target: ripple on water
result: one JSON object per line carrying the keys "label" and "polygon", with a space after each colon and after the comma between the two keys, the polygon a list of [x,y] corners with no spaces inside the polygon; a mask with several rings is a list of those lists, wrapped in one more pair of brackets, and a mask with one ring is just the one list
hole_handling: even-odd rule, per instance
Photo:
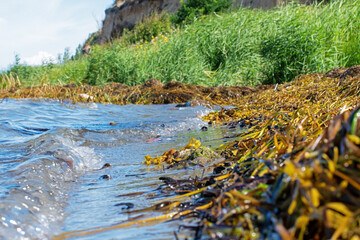
{"label": "ripple on water", "polygon": [[76,178],[84,172],[101,166],[101,157],[95,154],[94,150],[88,147],[78,146],[73,139],[75,135],[68,131],[57,131],[52,133],[46,134],[27,142],[21,147],[19,145],[7,147],[22,148],[23,154],[15,163],[9,164],[9,168],[5,171],[6,179],[3,174],[2,182],[0,206],[0,235],[7,239],[42,239],[49,238],[60,228],[64,215],[64,210],[68,196],[68,192],[75,183]]}

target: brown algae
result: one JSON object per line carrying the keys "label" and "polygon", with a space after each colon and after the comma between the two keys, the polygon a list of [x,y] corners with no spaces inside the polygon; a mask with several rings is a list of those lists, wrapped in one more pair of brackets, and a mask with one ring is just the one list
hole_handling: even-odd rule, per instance
{"label": "brown algae", "polygon": [[[194,239],[205,237],[219,239],[358,239],[360,232],[360,145],[359,125],[360,119],[359,101],[360,85],[360,66],[344,69],[337,69],[324,74],[312,74],[303,76],[291,82],[251,93],[227,104],[236,105],[236,108],[211,113],[203,119],[212,124],[226,124],[230,127],[239,126],[248,129],[239,135],[237,140],[213,150],[207,160],[213,161],[212,171],[195,178],[188,179],[160,177],[164,183],[159,190],[159,196],[169,196],[150,208],[128,212],[148,213],[152,211],[160,211],[162,215],[154,217],[145,214],[115,225],[64,233],[54,239],[62,239],[93,234],[114,229],[138,226],[146,226],[177,219],[185,222],[181,229],[192,229]],[[190,143],[181,149],[171,149],[160,156],[154,157],[147,155],[144,164],[170,168],[176,166],[201,165],[202,152],[194,157],[194,153],[203,146],[198,140],[192,139]],[[190,154],[182,155],[182,151]]]}
{"label": "brown algae", "polygon": [[235,102],[240,100],[242,96],[256,92],[269,86],[261,86],[256,88],[250,87],[207,87],[199,86],[172,81],[164,84],[158,80],[154,79],[147,80],[144,84],[136,86],[129,86],[119,83],[112,83],[102,86],[80,85],[70,84],[62,86],[44,85],[25,88],[18,84],[18,78],[11,75],[3,77],[0,92],[0,98],[13,98],[17,99],[30,98],[47,98],[58,99],[62,101],[85,102],[108,103],[123,105],[128,104],[158,104],[181,103],[192,101],[187,105],[192,106],[200,105],[209,106],[214,104],[219,105],[225,105],[229,102]]}
{"label": "brown algae", "polygon": [[205,234],[216,239],[242,238],[247,239],[265,238],[300,239],[357,239],[360,233],[360,142],[359,127],[360,117],[358,105],[360,89],[360,67],[356,66],[348,69],[337,69],[324,74],[312,74],[300,77],[293,82],[284,84],[271,89],[245,96],[242,100],[242,104],[233,109],[214,112],[203,118],[212,123],[236,122],[234,123],[248,122],[250,128],[239,136],[238,140],[216,149],[224,159],[213,170],[213,174],[180,185],[181,179],[163,179],[165,184],[172,187],[174,193],[179,194],[186,189],[192,189],[176,197],[171,197],[168,201],[191,196],[195,196],[188,207],[174,207],[178,212],[193,211],[189,216],[198,220],[194,239],[200,239]]}

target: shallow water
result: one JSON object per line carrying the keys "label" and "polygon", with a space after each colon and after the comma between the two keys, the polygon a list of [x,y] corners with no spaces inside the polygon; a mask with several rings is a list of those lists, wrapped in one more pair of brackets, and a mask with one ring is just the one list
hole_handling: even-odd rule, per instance
{"label": "shallow water", "polygon": [[[117,106],[117,105],[61,103],[55,100],[7,100],[0,103],[0,239],[51,239],[64,232],[100,227],[107,227],[134,217],[126,213],[123,205],[115,206],[120,203],[133,203],[133,210],[146,208],[161,201],[161,197],[151,198],[151,194],[161,183],[159,176],[168,176],[177,178],[201,175],[202,169],[192,168],[177,170],[172,169],[166,170],[149,168],[142,164],[145,155],[157,156],[172,148],[180,148],[187,144],[192,137],[200,138],[204,144],[216,146],[224,142],[223,135],[230,133],[224,128],[211,128],[206,132],[199,130],[206,124],[196,116],[207,114],[210,110],[203,107],[177,108],[173,105],[153,105],[149,106],[137,105]],[[173,232],[178,230],[179,222],[168,222],[138,229],[134,228],[118,229],[81,237],[81,239],[165,239],[174,238]],[[119,195],[142,191],[147,194],[123,197],[116,197]],[[100,169],[107,162],[113,166],[107,169]],[[159,141],[147,142],[146,140],[157,136]],[[110,180],[102,179],[102,175],[110,175]],[[117,125],[109,125],[110,121]]]}

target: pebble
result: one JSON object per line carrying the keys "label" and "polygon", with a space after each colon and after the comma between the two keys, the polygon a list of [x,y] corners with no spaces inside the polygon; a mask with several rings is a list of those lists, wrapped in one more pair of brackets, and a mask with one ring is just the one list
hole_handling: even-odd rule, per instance
{"label": "pebble", "polygon": [[207,131],[209,129],[205,126],[204,126],[200,129],[203,131]]}
{"label": "pebble", "polygon": [[109,175],[102,175],[100,178],[100,179],[109,180],[111,179],[111,176]]}
{"label": "pebble", "polygon": [[105,163],[101,169],[104,169],[112,167],[111,166],[111,164],[109,163]]}

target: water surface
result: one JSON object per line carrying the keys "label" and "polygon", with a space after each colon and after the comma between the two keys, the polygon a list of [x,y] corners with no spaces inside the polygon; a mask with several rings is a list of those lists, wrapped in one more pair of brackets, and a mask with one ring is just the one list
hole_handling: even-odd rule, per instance
{"label": "water surface", "polygon": [[[117,205],[124,202],[133,204],[133,209],[143,209],[159,202],[161,198],[151,198],[151,194],[161,183],[159,176],[168,176],[178,178],[194,177],[202,173],[201,169],[194,168],[165,170],[149,168],[142,164],[145,155],[157,156],[172,148],[180,148],[187,144],[192,137],[196,137],[206,144],[216,146],[224,141],[223,136],[229,132],[225,128],[211,128],[206,133],[200,130],[202,126],[208,126],[198,118],[211,110],[201,107],[175,108],[175,105],[133,105],[121,106],[90,103],[86,104],[61,103],[55,100],[33,100],[29,99],[20,101],[14,100],[3,101],[0,106],[0,239],[50,239],[63,232],[113,225],[131,218],[122,205]],[[174,238],[173,232],[178,230],[179,222],[168,222],[152,226],[144,227],[140,229],[131,228],[114,230],[84,237],[81,239],[165,239]],[[121,194],[143,191],[147,194],[118,198]],[[111,163],[111,168],[101,169],[105,163]],[[157,138],[157,141],[147,142],[149,138]],[[110,180],[104,179],[104,175],[110,176]]]}

